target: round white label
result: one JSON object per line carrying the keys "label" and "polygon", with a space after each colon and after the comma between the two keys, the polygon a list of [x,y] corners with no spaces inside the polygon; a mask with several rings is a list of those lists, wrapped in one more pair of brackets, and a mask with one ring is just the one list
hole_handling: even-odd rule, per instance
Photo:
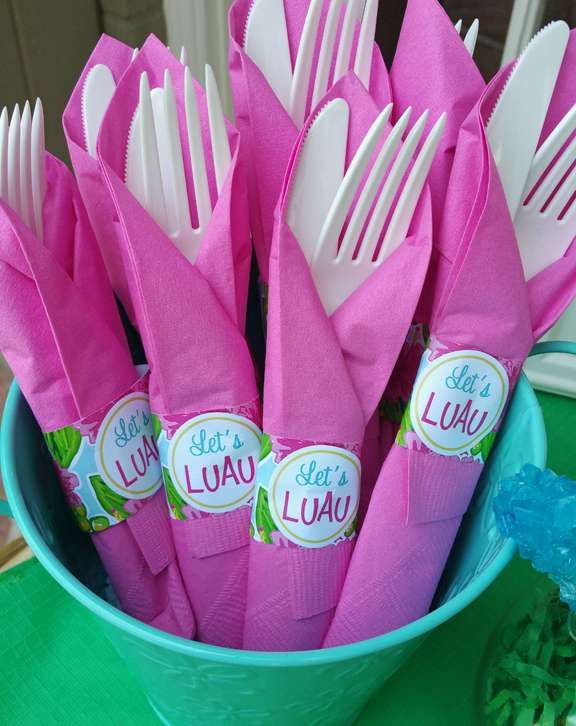
{"label": "round white label", "polygon": [[275,469],[269,484],[269,500],[270,512],[280,532],[293,542],[305,547],[315,548],[334,543],[350,528],[357,513],[360,487],[360,461],[355,455],[343,449],[330,446],[311,446],[299,450],[286,457]]}
{"label": "round white label", "polygon": [[425,358],[417,378],[410,404],[410,415],[413,428],[428,448],[440,454],[451,456],[467,452],[491,432],[501,416],[508,396],[509,384],[507,373],[497,359],[478,351],[465,350],[446,354],[430,362]]}
{"label": "round white label", "polygon": [[178,429],[170,443],[168,454],[169,469],[173,482],[182,498],[195,508],[205,512],[224,512],[233,510],[247,503],[253,496],[260,450],[261,430],[253,423],[244,417],[222,413],[208,413],[192,418]]}
{"label": "round white label", "polygon": [[162,484],[158,447],[154,435],[147,393],[135,392],[122,397],[109,411],[99,429],[96,442],[96,460],[99,471],[106,483],[126,498],[141,499],[151,496]]}

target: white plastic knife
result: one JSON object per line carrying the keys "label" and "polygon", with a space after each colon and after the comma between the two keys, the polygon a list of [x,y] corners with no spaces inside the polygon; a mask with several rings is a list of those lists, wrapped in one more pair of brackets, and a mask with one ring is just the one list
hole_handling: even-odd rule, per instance
{"label": "white plastic knife", "polygon": [[86,77],[82,92],[82,119],[86,149],[92,158],[96,158],[96,144],[101,122],[115,91],[116,85],[110,69],[106,65],[98,64],[92,67]]}
{"label": "white plastic knife", "polygon": [[278,97],[285,109],[289,109],[293,73],[283,0],[255,0],[250,10],[246,24],[244,39],[244,48],[247,54],[260,70]]}
{"label": "white plastic knife", "polygon": [[322,108],[309,128],[298,155],[297,166],[291,188],[286,215],[286,222],[299,242],[307,261],[311,261],[320,233],[328,212],[344,176],[349,122],[349,106],[344,100],[339,98],[331,101]]}
{"label": "white plastic knife", "polygon": [[486,127],[486,133],[502,183],[512,220],[517,211],[540,136],[569,38],[569,27],[564,21],[558,21],[549,24],[535,35],[517,61],[498,100]]}

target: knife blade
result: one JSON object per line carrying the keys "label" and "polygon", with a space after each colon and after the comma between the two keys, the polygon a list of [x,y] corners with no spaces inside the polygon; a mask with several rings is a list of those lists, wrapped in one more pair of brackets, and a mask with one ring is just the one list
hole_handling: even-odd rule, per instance
{"label": "knife blade", "polygon": [[325,105],[319,112],[310,126],[300,149],[286,213],[286,222],[299,242],[307,262],[311,261],[320,233],[330,207],[344,176],[346,156],[349,116],[349,106],[343,99],[337,98]]}
{"label": "knife blade", "polygon": [[98,64],[92,67],[86,77],[82,91],[82,120],[86,149],[92,158],[96,158],[96,145],[99,129],[104,115],[117,86],[110,70],[106,65]]}
{"label": "knife blade", "polygon": [[250,10],[246,24],[244,38],[244,48],[247,54],[260,70],[278,97],[285,109],[289,109],[292,80],[292,66],[283,0],[255,0]]}
{"label": "knife blade", "polygon": [[503,186],[510,213],[513,220],[520,203],[523,191],[537,146],[569,38],[569,27],[564,21],[551,23],[537,33],[519,57],[499,97],[486,127],[486,134]]}

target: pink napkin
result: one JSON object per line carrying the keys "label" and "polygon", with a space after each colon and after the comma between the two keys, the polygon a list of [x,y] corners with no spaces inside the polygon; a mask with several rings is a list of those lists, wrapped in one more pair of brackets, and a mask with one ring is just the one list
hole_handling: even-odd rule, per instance
{"label": "pink napkin", "polygon": [[[441,300],[437,303],[431,325],[431,338],[399,434],[381,471],[324,647],[335,646],[379,635],[411,622],[427,612],[458,529],[495,438],[509,394],[513,389],[523,362],[537,337],[556,320],[576,291],[576,256],[572,248],[563,259],[540,274],[540,289],[548,291],[538,300],[525,282],[513,228],[497,172],[486,141],[484,125],[506,76],[499,74],[465,122],[460,135],[445,208],[461,215],[460,226],[465,229]],[[550,305],[552,293],[559,294],[559,303]],[[459,455],[445,455],[449,449]]]}
{"label": "pink napkin", "polygon": [[[365,425],[374,412],[409,326],[425,276],[431,247],[429,198],[425,195],[407,239],[367,281],[329,318],[325,314],[301,248],[284,220],[297,155],[306,133],[306,127],[298,140],[286,176],[279,207],[270,262],[269,308],[264,403],[264,429],[271,442],[264,445],[252,524],[254,538],[250,545],[250,564],[244,648],[277,651],[319,648],[330,623],[354,544],[355,516],[359,498],[358,461]],[[379,111],[357,79],[350,75],[337,84],[328,97],[342,97],[349,103],[351,116],[347,163]],[[312,492],[302,514],[297,486],[286,494],[282,488],[289,480],[280,476],[294,459],[320,472],[322,462],[346,474],[347,482],[324,479],[317,496],[311,483],[306,484]]]}
{"label": "pink napkin", "polygon": [[[230,49],[229,66],[236,121],[243,140],[243,152],[246,156],[251,228],[261,276],[265,283],[268,278],[268,263],[274,223],[274,212],[279,196],[290,155],[299,131],[260,71],[243,50],[244,35],[249,12],[253,3],[249,0],[234,0],[229,15]],[[301,34],[310,0],[285,0],[284,4],[290,51],[293,66],[296,58]],[[375,44],[373,55],[370,92],[379,109],[391,101],[390,86],[387,71],[379,50]],[[314,77],[320,44],[317,39],[312,68],[312,73]],[[326,0],[320,26],[322,29],[328,5]],[[353,46],[353,54],[357,43],[357,33]]]}
{"label": "pink napkin", "polygon": [[[41,243],[6,205],[0,204],[2,323],[0,327],[0,346],[49,442],[74,443],[76,452],[72,458],[59,446],[61,455],[69,459],[59,467],[61,482],[74,513],[92,537],[122,607],[130,615],[175,634],[190,638],[195,624],[175,559],[167,517],[160,506],[162,494],[136,500],[116,496],[100,476],[100,491],[108,497],[110,517],[91,517],[84,504],[94,501],[94,490],[82,502],[78,497],[80,483],[73,461],[94,443],[111,405],[132,391],[145,401],[145,385],[134,368],[125,339],[120,337],[121,326],[100,254],[69,172],[51,157],[47,157],[48,194],[44,207],[45,244]],[[158,482],[161,473],[156,462]]]}
{"label": "pink napkin", "polygon": [[409,0],[406,10],[390,75],[394,104],[394,115],[396,119],[410,106],[413,110],[413,120],[430,108],[429,128],[443,111],[447,113],[446,126],[428,178],[432,200],[434,243],[428,278],[415,316],[416,325],[412,330],[400,356],[381,405],[381,454],[383,460],[392,445],[411,391],[422,352],[429,334],[430,317],[434,301],[440,298],[462,235],[464,216],[451,213],[445,218],[447,223],[442,225],[446,191],[454,159],[456,143],[461,126],[485,89],[485,84],[473,59],[467,51],[452,22],[437,0]]}
{"label": "pink napkin", "polygon": [[[434,232],[436,237],[442,216],[446,190],[454,158],[456,144],[461,126],[485,89],[485,84],[475,63],[438,0],[408,0],[407,6],[390,74],[394,104],[394,112],[396,119],[411,105],[415,119],[427,109],[430,109],[429,127],[442,112],[447,112],[446,126],[428,178],[432,199]],[[443,248],[436,243],[432,257],[445,254]]]}
{"label": "pink napkin", "polygon": [[97,64],[102,64],[108,67],[117,83],[130,63],[133,50],[126,45],[106,35],[102,35],[86,64],[74,89],[63,114],[63,126],[72,163],[82,198],[99,245],[113,289],[119,297],[131,321],[134,322],[134,314],[129,296],[114,224],[114,210],[112,202],[103,182],[97,159],[93,158],[86,150],[86,141],[82,117],[83,89],[90,70]]}
{"label": "pink napkin", "polygon": [[[193,266],[130,193],[123,180],[124,149],[131,119],[137,103],[140,74],[146,70],[152,88],[163,83],[164,68],[169,68],[180,115],[181,138],[185,139],[183,109],[183,68],[163,45],[151,36],[121,80],[101,127],[98,153],[120,223],[123,255],[132,301],[150,368],[151,408],[157,418],[157,436],[171,518],[172,532],[180,565],[196,618],[198,639],[217,645],[240,648],[244,616],[250,508],[260,443],[260,410],[251,357],[242,334],[246,291],[242,271],[249,258],[241,254],[247,244],[247,215],[238,158],[238,135],[231,131],[233,166],[224,185],[204,237],[197,261]],[[200,92],[199,105],[206,130],[205,100]],[[209,168],[210,189],[215,197],[213,168]]]}

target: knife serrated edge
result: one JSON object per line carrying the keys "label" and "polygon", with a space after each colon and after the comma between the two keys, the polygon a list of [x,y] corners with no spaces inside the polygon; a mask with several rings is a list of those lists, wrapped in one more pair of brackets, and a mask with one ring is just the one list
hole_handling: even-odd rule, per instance
{"label": "knife serrated edge", "polygon": [[542,34],[547,31],[559,21],[551,21],[537,32],[531,39],[514,63],[512,67],[505,83],[500,92],[496,101],[486,124],[486,127],[489,127],[492,120],[509,85],[516,73],[520,63],[536,40],[539,39]]}
{"label": "knife serrated edge", "polygon": [[250,4],[246,19],[244,26],[242,38],[242,47],[245,48],[246,46],[247,35],[248,29],[251,19],[257,0],[252,0]]}

